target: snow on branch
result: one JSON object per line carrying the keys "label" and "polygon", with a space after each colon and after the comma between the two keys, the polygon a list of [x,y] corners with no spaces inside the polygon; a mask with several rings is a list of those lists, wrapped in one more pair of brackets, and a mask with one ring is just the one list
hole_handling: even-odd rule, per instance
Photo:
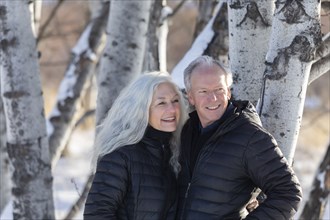
{"label": "snow on branch", "polygon": [[184,88],[183,73],[183,72],[187,65],[199,56],[202,55],[215,34],[215,33],[212,28],[213,24],[218,13],[221,8],[224,1],[220,1],[216,7],[215,12],[213,16],[201,33],[196,39],[193,43],[191,47],[180,61],[173,69],[171,74],[173,79],[177,85],[181,88]]}
{"label": "snow on branch", "polygon": [[49,145],[51,158],[53,165],[59,157],[70,135],[70,131],[75,124],[76,112],[79,101],[83,95],[83,91],[85,87],[86,80],[91,73],[91,71],[96,63],[97,57],[96,53],[99,49],[101,39],[106,23],[109,10],[109,2],[105,2],[100,13],[96,18],[91,20],[80,37],[76,45],[72,50],[72,57],[64,77],[60,85],[56,103],[47,121],[47,130],[49,138]]}

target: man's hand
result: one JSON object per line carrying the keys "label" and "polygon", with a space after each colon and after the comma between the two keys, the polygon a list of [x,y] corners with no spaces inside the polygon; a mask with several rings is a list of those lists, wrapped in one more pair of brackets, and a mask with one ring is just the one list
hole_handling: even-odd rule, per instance
{"label": "man's hand", "polygon": [[259,203],[257,199],[254,199],[250,201],[246,207],[246,209],[247,209],[249,213],[256,209],[259,205]]}

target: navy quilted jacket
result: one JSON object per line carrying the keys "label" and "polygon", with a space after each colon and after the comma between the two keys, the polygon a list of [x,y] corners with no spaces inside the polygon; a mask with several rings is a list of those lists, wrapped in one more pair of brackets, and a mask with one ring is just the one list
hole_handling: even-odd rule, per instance
{"label": "navy quilted jacket", "polygon": [[122,147],[111,153],[106,155],[99,161],[93,183],[85,205],[84,215],[84,219],[91,219],[100,220],[105,219],[109,220],[122,219],[133,220],[152,219],[157,220],[174,219],[177,203],[177,184],[174,172],[169,164],[170,153],[169,144],[169,137],[161,140],[146,135],[141,142],[134,145],[126,146]]}
{"label": "navy quilted jacket", "polygon": [[245,219],[258,219],[262,220],[269,219],[280,220],[289,219],[294,215],[301,200],[301,187],[295,175],[278,147],[273,137],[261,127],[259,118],[253,106],[247,102],[235,102],[226,118],[201,148],[192,173],[190,171],[190,161],[191,135],[199,122],[196,111],[192,113],[190,118],[184,126],[182,134],[182,151],[181,156],[182,168],[179,178],[179,199],[177,219],[187,220],[236,219],[244,218],[243,210],[250,198],[253,190],[258,187],[267,195],[267,199],[256,209],[248,215]]}

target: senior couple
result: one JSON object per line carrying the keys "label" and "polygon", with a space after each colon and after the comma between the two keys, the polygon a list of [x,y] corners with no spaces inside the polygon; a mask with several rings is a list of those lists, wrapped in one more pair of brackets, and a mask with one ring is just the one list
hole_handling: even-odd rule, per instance
{"label": "senior couple", "polygon": [[[140,219],[163,220],[172,219],[187,220],[230,219],[272,219],[276,220],[291,219],[295,213],[302,198],[301,188],[297,178],[281,152],[275,140],[262,126],[254,107],[247,101],[236,101],[231,99],[232,76],[219,62],[208,56],[200,56],[188,65],[184,72],[184,82],[189,103],[196,109],[189,114],[188,120],[183,96],[168,74],[157,72],[143,74],[123,90],[109,111],[101,126],[96,139],[95,153],[97,160],[95,175],[85,206],[84,219]],[[267,197],[264,202],[252,206],[252,211],[247,213],[246,209],[253,193],[259,187]]]}

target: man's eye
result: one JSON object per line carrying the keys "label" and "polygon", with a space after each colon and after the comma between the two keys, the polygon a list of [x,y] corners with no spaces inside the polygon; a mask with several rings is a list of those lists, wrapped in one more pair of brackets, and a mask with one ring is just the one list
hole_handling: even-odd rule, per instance
{"label": "man's eye", "polygon": [[206,90],[201,90],[197,92],[203,94],[206,93]]}
{"label": "man's eye", "polygon": [[163,102],[159,102],[161,103],[158,103],[158,105],[165,105],[167,103]]}
{"label": "man's eye", "polygon": [[173,103],[178,103],[179,101],[179,99],[176,99],[171,102]]}
{"label": "man's eye", "polygon": [[225,89],[223,88],[219,88],[215,91],[219,93],[224,93],[225,91]]}

